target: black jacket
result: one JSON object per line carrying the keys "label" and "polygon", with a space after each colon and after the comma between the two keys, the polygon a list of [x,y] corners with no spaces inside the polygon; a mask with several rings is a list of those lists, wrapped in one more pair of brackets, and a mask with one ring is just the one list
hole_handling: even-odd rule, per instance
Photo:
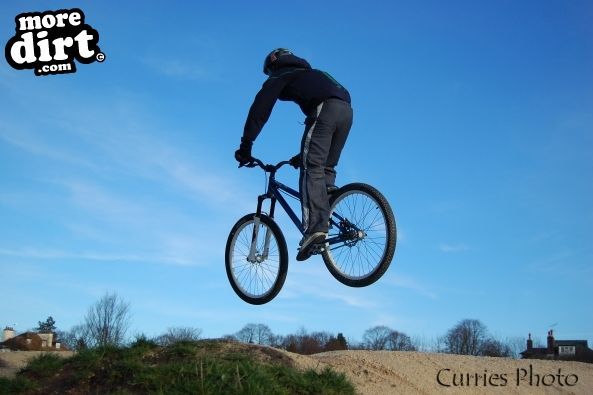
{"label": "black jacket", "polygon": [[271,75],[264,83],[261,89],[256,96],[249,112],[244,128],[243,139],[249,141],[254,141],[267,121],[277,100],[296,102],[306,116],[314,116],[315,109],[320,103],[329,98],[338,98],[347,102],[351,102],[349,92],[327,73],[319,70],[313,69],[306,60],[292,55],[285,55],[278,58],[273,64]]}

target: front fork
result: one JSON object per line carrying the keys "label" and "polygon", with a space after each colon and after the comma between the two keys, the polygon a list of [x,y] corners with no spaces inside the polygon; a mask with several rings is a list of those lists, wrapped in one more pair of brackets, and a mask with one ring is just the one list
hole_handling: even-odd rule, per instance
{"label": "front fork", "polygon": [[272,233],[271,229],[268,227],[265,228],[264,243],[263,249],[259,255],[257,248],[258,244],[258,237],[260,229],[261,217],[261,213],[263,201],[269,198],[271,201],[269,218],[273,220],[276,199],[267,194],[258,196],[258,203],[256,213],[254,216],[254,226],[250,248],[247,260],[251,263],[261,263],[267,259],[269,254],[269,249]]}

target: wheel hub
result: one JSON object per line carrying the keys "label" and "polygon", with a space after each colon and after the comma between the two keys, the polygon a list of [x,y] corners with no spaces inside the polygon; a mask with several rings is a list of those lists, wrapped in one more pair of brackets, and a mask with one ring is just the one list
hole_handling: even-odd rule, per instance
{"label": "wheel hub", "polygon": [[265,259],[264,258],[261,254],[255,254],[254,258],[252,259],[249,258],[249,256],[247,257],[246,258],[247,261],[252,264],[259,264],[263,263]]}
{"label": "wheel hub", "polygon": [[364,231],[361,230],[351,229],[346,232],[345,233],[346,237],[344,238],[346,239],[345,244],[346,246],[351,247],[355,246],[358,242],[364,239],[367,235]]}

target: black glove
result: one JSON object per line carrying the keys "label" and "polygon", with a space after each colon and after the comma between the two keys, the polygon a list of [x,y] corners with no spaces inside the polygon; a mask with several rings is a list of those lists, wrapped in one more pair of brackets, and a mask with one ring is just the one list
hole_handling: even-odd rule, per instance
{"label": "black glove", "polygon": [[301,167],[302,157],[300,153],[294,156],[289,160],[289,164],[296,169],[300,168]]}
{"label": "black glove", "polygon": [[235,153],[235,158],[239,163],[240,167],[248,163],[253,160],[251,153],[253,142],[254,141],[244,140],[242,137],[241,142],[239,149]]}

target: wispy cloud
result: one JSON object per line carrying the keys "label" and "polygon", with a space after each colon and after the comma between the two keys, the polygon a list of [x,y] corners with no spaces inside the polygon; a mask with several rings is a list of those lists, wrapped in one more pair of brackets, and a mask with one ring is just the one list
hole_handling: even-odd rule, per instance
{"label": "wispy cloud", "polygon": [[308,296],[315,298],[320,298],[325,300],[338,301],[348,306],[369,309],[374,308],[375,304],[371,299],[365,298],[359,296],[349,288],[345,288],[342,284],[333,279],[324,266],[310,264],[306,266],[300,264],[291,274],[285,285],[279,298],[294,299],[302,298]]}
{"label": "wispy cloud", "polygon": [[127,263],[139,262],[177,264],[185,264],[189,263],[174,256],[145,255],[132,253],[128,254],[121,254],[87,251],[89,252],[72,252],[59,250],[43,249],[32,247],[27,247],[20,249],[12,249],[0,248],[0,255],[13,257],[26,258],[41,260],[53,260],[57,259],[66,260],[80,260],[91,261],[114,262],[129,262]]}
{"label": "wispy cloud", "polygon": [[[225,171],[195,154],[196,150],[208,148],[200,147],[186,147],[176,143],[167,141],[162,126],[164,117],[150,110],[151,106],[141,96],[124,92],[112,92],[107,100],[98,100],[90,104],[87,100],[73,100],[59,106],[52,100],[55,92],[36,90],[36,100],[44,103],[37,118],[26,119],[19,123],[7,121],[0,126],[0,139],[33,155],[69,165],[66,171],[93,170],[93,177],[98,175],[109,179],[126,177],[147,179],[157,184],[177,187],[193,198],[212,206],[219,206],[241,200],[241,190],[233,180],[236,176]],[[52,130],[52,140],[43,134],[41,130]],[[23,101],[19,91],[15,89],[14,94]],[[84,147],[84,156],[79,152]]]}
{"label": "wispy cloud", "polygon": [[576,250],[568,249],[564,249],[527,264],[525,267],[528,272],[538,274],[553,274],[556,276],[561,276],[565,274],[568,276],[583,275],[582,279],[591,279],[585,275],[593,274],[593,268],[589,262],[585,262],[579,257],[587,254],[583,249]]}
{"label": "wispy cloud", "polygon": [[466,244],[462,243],[452,244],[445,243],[441,243],[439,246],[439,250],[446,253],[455,253],[469,251],[470,247]]}
{"label": "wispy cloud", "polygon": [[168,178],[183,188],[191,192],[203,197],[214,204],[218,202],[227,202],[236,196],[236,189],[232,182],[228,181],[228,178],[214,172],[209,168],[207,172],[189,163],[179,159],[175,156],[169,155],[157,155],[151,157],[156,165],[166,174]]}
{"label": "wispy cloud", "polygon": [[[221,49],[220,43],[215,38],[204,36],[197,36],[193,34],[188,34],[178,38],[174,43],[170,41],[153,43],[156,49],[152,50],[150,54],[141,59],[148,67],[160,74],[169,77],[198,82],[211,81],[216,81],[220,80],[220,64],[224,55]],[[151,53],[160,53],[166,48],[167,53],[176,54],[175,57],[156,57]]]}
{"label": "wispy cloud", "polygon": [[392,328],[396,328],[401,325],[403,320],[399,317],[396,316],[392,314],[389,314],[381,313],[372,321],[370,325],[371,327],[380,325],[383,326],[387,326]]}
{"label": "wispy cloud", "polygon": [[171,77],[195,81],[210,81],[218,79],[217,74],[213,71],[193,61],[181,59],[161,59],[151,58],[144,61],[150,68],[163,75]]}
{"label": "wispy cloud", "polygon": [[21,127],[13,127],[6,125],[0,126],[0,139],[33,155],[46,158],[55,161],[92,169],[96,169],[99,167],[91,161],[64,149],[60,149],[49,143],[45,142],[41,136],[30,132]]}
{"label": "wispy cloud", "polygon": [[[216,207],[227,205],[230,202],[242,201],[242,193],[234,180],[235,176],[228,174],[216,167],[214,163],[206,163],[197,156],[188,154],[184,147],[165,141],[157,127],[150,121],[150,117],[126,107],[124,102],[121,117],[116,117],[110,121],[102,120],[97,124],[89,125],[79,128],[76,124],[84,124],[84,119],[99,118],[86,113],[84,109],[77,113],[80,119],[74,124],[67,126],[70,131],[94,146],[112,165],[111,173],[117,172],[119,176],[123,171],[128,177],[139,178],[163,185],[173,186],[185,192],[193,199],[198,199],[203,203]],[[105,108],[103,112],[118,113]],[[134,126],[125,127],[128,123]]]}
{"label": "wispy cloud", "polygon": [[[87,217],[87,223],[66,227],[76,233],[82,226],[83,234],[78,236],[89,234],[92,240],[113,240],[116,234],[125,233],[129,244],[137,244],[141,250],[160,251],[157,255],[144,253],[127,256],[129,261],[147,261],[187,265],[199,265],[218,260],[224,250],[225,244],[226,229],[221,229],[222,224],[217,222],[209,224],[206,215],[199,218],[190,218],[182,208],[171,207],[157,202],[143,200],[134,195],[118,194],[91,183],[78,181],[61,182],[69,191],[72,204],[84,210],[92,216]],[[94,221],[102,225],[97,228],[91,225]]]}
{"label": "wispy cloud", "polygon": [[55,182],[62,185],[69,191],[71,201],[77,206],[94,213],[101,218],[119,222],[134,218],[134,222],[139,222],[146,218],[147,210],[137,201],[133,201],[131,195],[126,198],[120,197],[97,185],[89,182],[81,181],[58,181]]}
{"label": "wispy cloud", "polygon": [[390,284],[397,287],[411,290],[421,295],[435,300],[438,296],[436,293],[420,283],[415,279],[411,277],[399,274],[389,278],[385,280]]}

